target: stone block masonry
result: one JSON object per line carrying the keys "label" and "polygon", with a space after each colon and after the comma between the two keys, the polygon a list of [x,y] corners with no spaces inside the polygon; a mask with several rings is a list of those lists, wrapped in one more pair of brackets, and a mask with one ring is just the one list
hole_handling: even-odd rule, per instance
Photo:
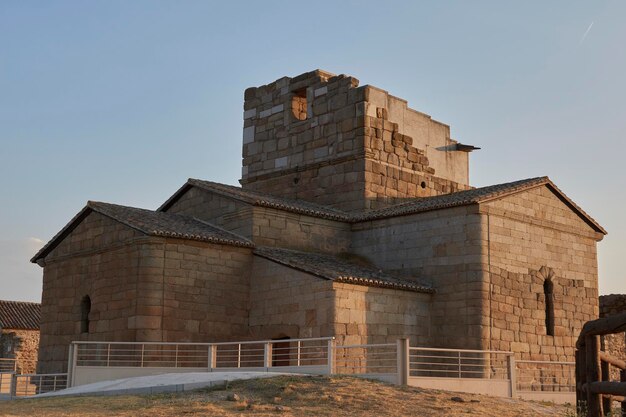
{"label": "stone block masonry", "polygon": [[255,257],[253,271],[255,278],[251,281],[250,330],[253,338],[260,339],[322,337],[334,335],[340,344],[393,343],[400,337],[410,337],[413,343],[419,345],[429,345],[431,332],[430,307],[431,295],[385,288],[376,288],[335,282],[324,280],[304,272],[298,271],[259,257]]}
{"label": "stone block masonry", "polygon": [[[98,213],[90,213],[46,258],[41,326],[41,344],[38,372],[61,372],[65,370],[69,343],[74,340],[203,342],[214,337],[225,341],[239,339],[247,335],[249,269],[252,256],[250,248],[220,245],[187,240],[144,236],[126,226]],[[87,329],[82,328],[84,319],[81,301],[86,295],[92,300]]]}
{"label": "stone block masonry", "polygon": [[[63,372],[71,340],[206,342],[334,336],[341,344],[390,343],[407,336],[413,346],[458,349],[487,349],[513,351],[518,359],[573,361],[574,341],[584,322],[598,316],[597,244],[607,232],[544,176],[478,188],[469,187],[469,152],[476,148],[453,141],[446,125],[408,107],[407,102],[371,85],[360,86],[356,78],[317,70],[245,90],[241,187],[191,178],[156,211],[91,202],[33,260],[44,268],[39,372]],[[610,349],[623,349],[622,341],[607,341]],[[89,305],[80,301],[89,295]]]}
{"label": "stone block masonry", "polygon": [[35,373],[38,355],[39,339],[39,330],[3,329],[0,335],[0,351],[1,357],[15,359],[17,368],[17,373]]}
{"label": "stone block masonry", "polygon": [[[437,195],[469,189],[467,152],[457,152],[456,141],[449,139],[449,127],[433,120],[428,116],[407,108],[406,101],[393,97],[383,90],[368,86],[358,87],[358,79],[342,75],[337,76],[318,70],[292,78],[285,77],[264,86],[247,89],[245,93],[244,116],[242,185],[246,188],[280,196],[306,200],[339,208],[348,211],[385,207],[406,198]],[[419,135],[417,140],[408,134]],[[438,162],[433,165],[431,159]]]}

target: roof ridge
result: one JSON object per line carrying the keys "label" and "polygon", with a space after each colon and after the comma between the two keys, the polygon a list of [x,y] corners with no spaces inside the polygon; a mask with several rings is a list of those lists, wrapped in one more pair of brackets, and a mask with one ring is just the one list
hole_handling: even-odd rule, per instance
{"label": "roof ridge", "polygon": [[[292,199],[273,195],[252,190],[248,190],[241,187],[204,180],[190,178],[187,183],[188,184],[219,193],[219,194],[251,204],[263,207],[273,208],[277,208],[301,214],[307,214],[326,218],[334,220],[349,221],[350,214],[339,209],[303,200]],[[181,188],[178,192],[182,192]]]}
{"label": "roof ridge", "polygon": [[366,212],[358,213],[353,216],[352,222],[360,222],[404,215],[416,214],[422,212],[455,207],[483,202],[489,198],[496,198],[550,182],[547,176],[535,177],[503,183],[496,184],[434,196],[422,197],[417,197],[409,201],[386,207]]}
{"label": "roof ridge", "polygon": [[36,254],[30,261],[35,263],[51,251],[87,216],[92,212],[98,213],[145,235],[187,239],[219,244],[224,244],[242,247],[254,247],[254,243],[248,239],[226,230],[218,227],[207,221],[201,221],[197,218],[176,213],[172,213],[110,203],[89,200],[83,209],[76,215],[45,245]]}
{"label": "roof ridge", "polygon": [[[374,266],[360,265],[332,254],[275,247],[256,247],[252,253],[291,268],[295,269],[329,280],[337,282],[355,283],[363,285],[408,290],[433,294],[434,290],[430,285],[420,282],[414,282],[391,274]],[[346,266],[353,268],[353,271],[345,271]]]}

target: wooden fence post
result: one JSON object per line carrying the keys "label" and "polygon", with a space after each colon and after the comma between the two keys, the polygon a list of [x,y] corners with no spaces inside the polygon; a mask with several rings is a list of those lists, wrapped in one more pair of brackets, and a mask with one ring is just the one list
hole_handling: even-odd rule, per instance
{"label": "wooden fence post", "polygon": [[600,376],[599,341],[599,336],[585,336],[586,360],[586,373],[587,387],[586,391],[587,403],[587,417],[598,417],[603,416],[602,405],[599,394],[592,392],[590,385],[592,382],[599,381]]}
{"label": "wooden fence post", "polygon": [[584,392],[582,388],[586,382],[586,367],[585,363],[586,347],[583,345],[576,349],[575,366],[575,378],[576,400],[575,406],[576,410],[576,415],[579,416],[579,412],[583,409],[586,402],[586,397]]}
{"label": "wooden fence post", "polygon": [[[623,399],[625,400],[621,402],[621,411],[622,417],[626,417],[626,398]],[[626,369],[622,369],[620,372],[620,380],[622,383],[626,383]]]}
{"label": "wooden fence post", "polygon": [[[605,361],[600,358],[600,364],[601,376],[600,381],[610,381],[609,367],[609,363]],[[605,396],[604,395],[601,397],[602,401],[602,408],[605,413],[609,413],[611,409],[612,403],[611,397]],[[604,336],[600,336],[600,350],[605,351],[606,349],[605,344],[605,340]]]}

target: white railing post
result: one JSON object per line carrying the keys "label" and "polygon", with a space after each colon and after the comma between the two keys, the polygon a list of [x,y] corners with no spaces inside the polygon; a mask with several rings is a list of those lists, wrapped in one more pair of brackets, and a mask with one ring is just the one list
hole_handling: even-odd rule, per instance
{"label": "white railing post", "polygon": [[461,353],[459,350],[458,355],[458,378],[462,378],[461,358]]}
{"label": "white railing post", "polygon": [[507,354],[507,365],[510,383],[510,397],[515,398],[517,393],[516,392],[517,387],[516,386],[516,368],[515,359],[513,354]]}
{"label": "white railing post", "polygon": [[263,365],[266,369],[266,371],[269,371],[269,368],[272,367],[273,346],[274,345],[270,342],[266,342],[264,345],[264,363]]}
{"label": "white railing post", "polygon": [[301,363],[301,342],[299,339],[297,342],[297,366],[299,367]]}
{"label": "white railing post", "polygon": [[71,379],[73,372],[73,366],[74,352],[75,346],[73,342],[71,342],[69,346],[68,355],[67,373],[68,385],[71,380]]}
{"label": "white railing post", "polygon": [[69,361],[70,365],[68,368],[68,383],[67,381],[68,388],[75,385],[76,376],[76,372],[78,356],[79,344],[72,342],[71,356]]}
{"label": "white railing post", "polygon": [[109,342],[107,345],[107,367],[110,367],[110,353],[111,345]]}
{"label": "white railing post", "polygon": [[332,375],[336,373],[335,350],[335,338],[333,337],[333,338],[328,340],[327,347],[327,371],[328,375]]}
{"label": "white railing post", "polygon": [[174,367],[177,368],[178,368],[178,344],[176,344],[175,351],[175,362]]}
{"label": "white railing post", "polygon": [[237,368],[241,368],[241,345],[239,342],[238,346],[237,355]]}
{"label": "white railing post", "polygon": [[213,369],[217,368],[217,346],[212,344],[210,346],[209,344],[209,349],[210,367],[212,373]]}
{"label": "white railing post", "polygon": [[140,367],[144,368],[144,362],[145,346],[143,343],[141,346],[141,350]]}
{"label": "white railing post", "polygon": [[398,338],[397,341],[396,357],[397,363],[397,384],[403,386],[408,385],[409,369],[409,338]]}
{"label": "white railing post", "polygon": [[213,358],[213,345],[208,345],[207,350],[207,370],[208,372],[212,372],[213,366],[214,365]]}

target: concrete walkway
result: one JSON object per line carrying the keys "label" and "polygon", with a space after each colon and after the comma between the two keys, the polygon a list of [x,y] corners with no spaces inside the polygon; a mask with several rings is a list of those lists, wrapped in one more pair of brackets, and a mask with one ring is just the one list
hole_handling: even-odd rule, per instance
{"label": "concrete walkway", "polygon": [[58,396],[99,396],[120,395],[151,394],[173,392],[180,392],[215,386],[224,385],[229,381],[259,378],[266,378],[283,375],[300,375],[296,374],[269,372],[198,372],[194,373],[172,373],[150,376],[135,377],[94,383],[74,387],[63,390],[22,398],[36,398]]}

